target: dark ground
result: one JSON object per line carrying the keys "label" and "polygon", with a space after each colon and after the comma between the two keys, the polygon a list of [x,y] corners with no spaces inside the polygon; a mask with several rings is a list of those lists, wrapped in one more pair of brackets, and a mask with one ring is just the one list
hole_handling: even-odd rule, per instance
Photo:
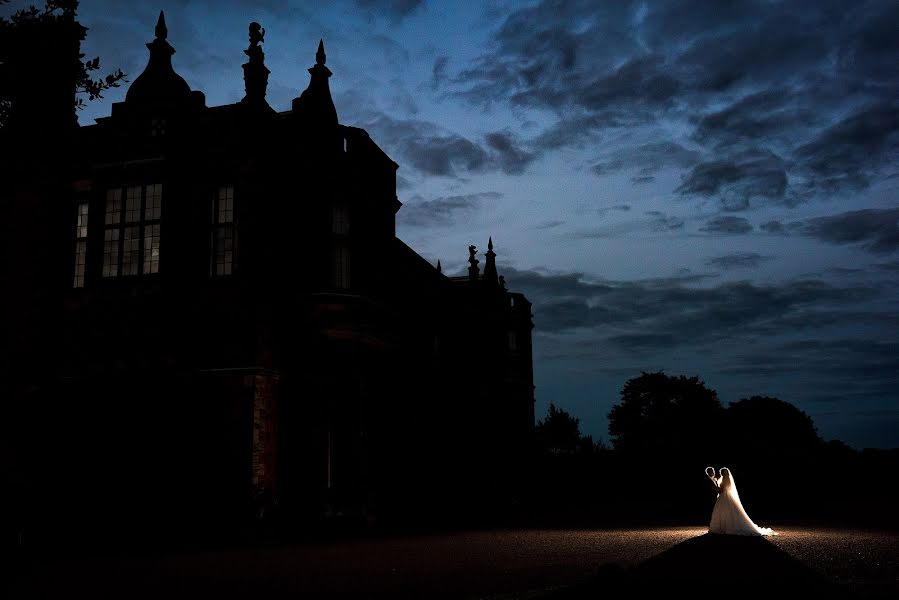
{"label": "dark ground", "polygon": [[791,527],[783,526],[778,537],[764,539],[707,535],[705,527],[567,530],[509,530],[378,537],[236,547],[231,549],[117,554],[113,548],[104,554],[79,555],[77,544],[67,551],[33,556],[21,563],[12,598],[273,598],[345,597],[436,598],[527,598],[568,599],[629,596],[646,592],[720,598],[765,595],[895,597],[899,589],[899,534],[861,530]]}

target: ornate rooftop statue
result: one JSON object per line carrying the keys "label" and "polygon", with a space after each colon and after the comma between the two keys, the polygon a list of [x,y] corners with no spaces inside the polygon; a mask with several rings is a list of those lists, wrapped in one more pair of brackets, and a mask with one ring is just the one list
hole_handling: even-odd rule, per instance
{"label": "ornate rooftop statue", "polygon": [[262,64],[264,60],[264,53],[259,44],[264,42],[265,29],[257,22],[251,22],[249,26],[249,38],[250,46],[243,52],[250,58],[250,63],[257,64]]}
{"label": "ornate rooftop statue", "polygon": [[269,71],[264,64],[264,51],[259,44],[264,41],[265,29],[257,22],[251,22],[249,26],[249,46],[244,52],[250,60],[243,65],[246,94],[242,102],[256,106],[268,106],[265,100]]}

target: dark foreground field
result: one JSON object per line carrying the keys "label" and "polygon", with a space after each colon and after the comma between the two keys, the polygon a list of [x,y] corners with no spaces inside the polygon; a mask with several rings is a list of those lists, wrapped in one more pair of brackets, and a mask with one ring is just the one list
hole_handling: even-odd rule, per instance
{"label": "dark foreground field", "polygon": [[661,591],[663,596],[713,597],[723,599],[747,595],[809,597],[894,597],[899,589],[899,534],[843,529],[780,527],[780,535],[771,539],[707,535],[705,527],[665,528],[584,530],[501,530],[254,546],[211,551],[149,552],[119,557],[113,550],[104,555],[79,556],[77,551],[33,556],[22,564],[12,589],[14,598],[307,598],[311,597],[458,598],[533,598],[564,599],[618,597]]}

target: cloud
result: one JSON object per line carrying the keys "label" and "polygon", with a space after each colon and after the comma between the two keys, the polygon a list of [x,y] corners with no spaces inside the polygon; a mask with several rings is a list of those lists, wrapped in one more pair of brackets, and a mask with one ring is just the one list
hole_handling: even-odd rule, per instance
{"label": "cloud", "polygon": [[677,191],[684,195],[718,196],[726,210],[740,210],[748,208],[753,198],[780,199],[784,197],[787,185],[787,177],[783,160],[772,152],[756,151],[743,152],[731,158],[704,162],[697,165],[687,174]]}
{"label": "cloud", "polygon": [[[582,229],[569,234],[576,239],[609,239],[621,237],[625,235],[648,231],[659,233],[673,232],[683,229],[685,222],[683,218],[658,211],[648,211],[644,213],[649,219],[635,219],[624,221],[618,221],[587,229]],[[598,209],[599,216],[604,216],[612,210],[626,212],[630,211],[630,205],[618,205]]]}
{"label": "cloud", "polygon": [[357,7],[370,11],[375,14],[384,15],[388,17],[395,22],[398,22],[409,16],[419,8],[424,5],[424,0],[354,0]]}
{"label": "cloud", "polygon": [[508,131],[496,131],[485,134],[484,146],[459,134],[445,129],[432,122],[414,119],[397,119],[382,112],[364,109],[360,111],[362,125],[389,154],[401,159],[401,163],[418,171],[424,175],[460,178],[473,174],[500,171],[509,175],[521,175],[536,158],[537,154],[524,149],[515,135]]}
{"label": "cloud", "polygon": [[535,154],[527,152],[520,147],[512,134],[507,132],[495,132],[489,133],[485,136],[485,140],[489,148],[493,150],[497,161],[502,171],[508,174],[519,175],[523,173],[525,169],[535,158]]}
{"label": "cloud", "polygon": [[431,88],[435,90],[439,88],[447,78],[447,68],[449,61],[449,57],[443,55],[436,57],[432,69]]}
{"label": "cloud", "polygon": [[598,112],[619,107],[623,103],[628,103],[633,108],[632,117],[635,123],[649,120],[652,110],[668,107],[680,90],[681,83],[665,71],[666,61],[663,54],[650,54],[635,57],[604,75],[595,79],[577,93],[573,100],[579,106],[593,112]]}
{"label": "cloud", "polygon": [[674,167],[685,168],[691,166],[699,160],[700,155],[697,151],[688,149],[678,143],[669,141],[647,143],[615,151],[612,155],[597,162],[591,169],[595,174],[600,176],[610,174],[624,170],[636,170],[639,178],[645,178],[666,167]]}
{"label": "cloud", "polygon": [[709,266],[726,270],[752,268],[756,268],[766,261],[771,259],[771,256],[764,256],[754,252],[735,252],[729,254],[710,258],[704,263]]}
{"label": "cloud", "polygon": [[606,126],[613,126],[613,115],[579,115],[577,116],[570,116],[560,120],[548,127],[535,136],[530,142],[535,149],[544,152],[552,151],[567,147],[579,147],[597,138],[597,131]]}
{"label": "cloud", "polygon": [[650,227],[654,231],[671,231],[683,229],[685,222],[682,218],[675,216],[671,216],[659,211],[648,211],[644,213],[651,217]]}
{"label": "cloud", "polygon": [[818,372],[820,377],[836,389],[819,388],[812,395],[818,402],[843,402],[860,392],[864,396],[893,396],[899,382],[899,343],[883,339],[863,339],[859,337],[834,337],[825,339],[817,338],[812,334],[793,341],[778,340],[763,352],[737,352],[729,358],[729,365],[721,368],[721,372],[728,375],[761,375],[766,376],[795,374],[797,365],[803,365],[803,370]]}
{"label": "cloud", "polygon": [[641,142],[626,142],[622,159],[600,158],[593,169],[599,174],[632,168],[634,182],[646,182],[661,165],[690,169],[678,190],[681,194],[718,197],[726,210],[742,210],[754,203],[795,204],[816,193],[861,189],[882,175],[896,172],[899,123],[899,81],[895,76],[899,43],[889,25],[899,20],[899,7],[890,0],[874,0],[849,6],[837,0],[796,0],[792,2],[713,3],[697,0],[646,3],[638,0],[605,2],[543,0],[511,11],[492,37],[484,53],[450,79],[457,95],[486,108],[498,102],[518,110],[537,111],[554,119],[529,141],[534,152],[593,144],[608,132],[651,125],[681,134],[670,141],[682,147],[690,139],[702,158],[660,164],[640,163]]}
{"label": "cloud", "polygon": [[546,333],[560,333],[571,330],[591,330],[599,343],[610,343],[621,349],[662,348],[696,345],[733,336],[771,335],[822,322],[854,322],[866,319],[876,323],[877,315],[857,313],[859,304],[881,296],[883,290],[876,285],[832,284],[817,280],[797,279],[774,285],[763,285],[742,281],[694,287],[695,282],[707,279],[704,275],[627,281],[593,280],[581,273],[549,273],[537,271],[520,271],[507,267],[504,272],[510,289],[523,291],[533,303],[536,330]]}
{"label": "cloud", "polygon": [[780,136],[802,126],[811,127],[815,121],[815,113],[809,106],[799,103],[792,89],[781,87],[752,93],[740,98],[722,109],[708,113],[699,118],[693,136],[700,141],[726,145],[758,140],[760,136]]}
{"label": "cloud", "polygon": [[775,220],[766,222],[759,226],[761,230],[771,234],[784,235],[795,234],[813,238],[823,242],[835,245],[858,244],[862,249],[875,254],[884,254],[893,252],[899,248],[899,208],[869,208],[787,223]]}
{"label": "cloud", "polygon": [[619,204],[617,205],[607,206],[596,209],[597,214],[601,216],[605,216],[609,213],[613,211],[620,212],[628,212],[631,210],[631,206],[626,204]]}
{"label": "cloud", "polygon": [[761,224],[759,228],[767,233],[785,235],[802,228],[802,223],[800,222],[783,223],[777,220],[772,220]]}
{"label": "cloud", "polygon": [[886,271],[895,272],[899,272],[899,260],[894,260],[896,261],[892,261],[884,263],[878,263],[873,266],[878,269]]}
{"label": "cloud", "polygon": [[468,173],[485,172],[490,166],[490,157],[486,150],[479,145],[458,134],[444,129],[431,122],[412,119],[395,119],[383,113],[376,112],[368,115],[364,127],[379,144],[383,144],[388,153],[397,153],[402,157],[403,163],[427,175],[455,177]]}
{"label": "cloud", "polygon": [[451,225],[458,221],[460,217],[477,209],[483,202],[497,200],[503,196],[497,192],[484,192],[472,194],[438,197],[427,201],[418,196],[414,196],[410,201],[403,205],[397,214],[397,223],[412,226],[423,227]]}
{"label": "cloud", "polygon": [[712,233],[737,234],[744,234],[752,231],[753,227],[746,218],[730,216],[720,216],[709,219],[704,226],[699,230]]}
{"label": "cloud", "polygon": [[828,243],[837,245],[859,243],[867,251],[878,254],[889,253],[899,249],[899,207],[890,209],[869,209],[847,212],[831,216],[815,218],[806,222],[801,230],[803,234]]}
{"label": "cloud", "polygon": [[804,175],[808,178],[807,187],[826,192],[863,189],[868,186],[877,168],[884,164],[894,166],[899,156],[899,101],[889,100],[866,106],[822,131],[816,137],[796,149],[795,156]]}
{"label": "cloud", "polygon": [[566,223],[566,221],[560,220],[550,220],[546,221],[536,224],[533,229],[551,229],[557,227]]}

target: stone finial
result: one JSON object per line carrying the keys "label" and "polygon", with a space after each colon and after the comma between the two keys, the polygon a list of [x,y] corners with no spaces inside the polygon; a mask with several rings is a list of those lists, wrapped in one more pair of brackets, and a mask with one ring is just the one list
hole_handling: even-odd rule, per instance
{"label": "stone finial", "polygon": [[328,81],[332,73],[325,64],[326,58],[323,41],[321,38],[315,55],[316,63],[308,71],[311,75],[308,87],[292,103],[293,112],[313,133],[313,137],[328,137],[328,146],[335,151],[343,151],[343,139],[336,132],[338,121],[337,113],[332,99]]}
{"label": "stone finial", "polygon": [[155,35],[157,39],[162,40],[166,40],[167,36],[167,27],[165,22],[164,11],[161,10],[158,19],[155,29]]}
{"label": "stone finial", "polygon": [[488,286],[495,287],[498,285],[498,278],[495,261],[496,254],[493,249],[492,235],[488,241],[488,250],[485,254],[485,262],[484,279]]}

